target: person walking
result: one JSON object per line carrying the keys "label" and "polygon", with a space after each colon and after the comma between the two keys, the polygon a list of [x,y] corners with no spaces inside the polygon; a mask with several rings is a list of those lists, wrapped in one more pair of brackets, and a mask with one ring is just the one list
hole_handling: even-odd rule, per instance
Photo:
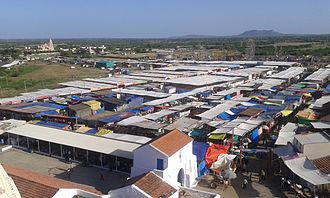
{"label": "person walking", "polygon": [[281,188],[283,189],[285,186],[286,181],[284,177],[282,177],[281,180]]}
{"label": "person walking", "polygon": [[249,175],[249,180],[252,184],[252,178],[253,174],[250,170]]}
{"label": "person walking", "polygon": [[100,176],[100,181],[104,181],[105,180],[104,177],[103,173],[101,171]]}
{"label": "person walking", "polygon": [[263,168],[261,171],[261,179],[262,181],[265,180],[265,176],[266,174]]}
{"label": "person walking", "polygon": [[66,172],[67,172],[67,175],[68,179],[71,179],[71,168],[68,168]]}
{"label": "person walking", "polygon": [[229,184],[228,180],[225,180],[224,183],[224,193],[226,191],[229,185]]}
{"label": "person walking", "polygon": [[244,179],[243,181],[242,188],[245,189],[248,183],[247,179]]}

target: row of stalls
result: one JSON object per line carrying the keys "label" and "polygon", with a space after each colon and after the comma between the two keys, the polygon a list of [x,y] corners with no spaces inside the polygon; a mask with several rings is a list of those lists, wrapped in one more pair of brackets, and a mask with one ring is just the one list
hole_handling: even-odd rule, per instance
{"label": "row of stalls", "polygon": [[278,173],[282,175],[285,188],[302,197],[328,197],[330,190],[330,181],[329,172],[330,157],[329,153],[330,145],[330,126],[329,122],[330,104],[329,92],[327,90],[329,83],[330,70],[326,68],[321,68],[305,78],[303,81],[293,85],[288,89],[292,95],[296,95],[301,96],[300,105],[297,111],[291,113],[291,119],[286,120],[285,124],[279,131],[275,144],[273,160],[274,167]]}
{"label": "row of stalls", "polygon": [[[297,97],[297,92],[285,92],[288,86],[286,83],[303,75],[304,69],[297,68],[285,79],[275,76],[266,80],[254,79],[260,76],[269,75],[272,68],[246,69],[247,75],[241,71],[223,75],[219,73],[212,75],[204,73],[199,75],[195,72],[192,76],[147,72],[140,74],[119,77],[125,86],[119,86],[113,83],[115,77],[111,77],[97,80],[87,79],[77,82],[69,82],[61,85],[70,87],[70,88],[87,90],[86,93],[76,94],[56,95],[42,99],[38,102],[22,103],[17,105],[8,105],[0,106],[0,113],[7,112],[5,108],[10,108],[8,112],[13,113],[13,109],[21,111],[14,115],[6,114],[6,118],[12,118],[28,120],[35,120],[27,126],[45,127],[52,130],[59,130],[49,135],[70,134],[79,134],[79,137],[98,138],[109,141],[119,137],[115,136],[131,137],[136,140],[119,140],[125,142],[137,144],[142,142],[137,142],[138,137],[152,139],[174,129],[179,129],[193,137],[195,141],[207,147],[205,152],[200,159],[199,164],[204,163],[206,168],[220,169],[221,160],[233,162],[235,156],[240,156],[243,149],[257,148],[261,140],[270,140],[271,136],[270,131],[285,117],[293,115],[299,105],[294,105],[301,100],[301,96]],[[48,154],[52,152],[52,143],[74,147],[73,153],[78,149],[83,149],[82,145],[72,145],[66,142],[53,142],[47,139],[33,149],[45,153],[48,144]],[[103,159],[104,155],[112,155],[127,159],[131,159],[115,152],[128,154],[132,152],[124,149],[124,152],[113,150],[111,152],[97,151],[103,155],[97,159]],[[22,133],[14,133],[19,136],[11,137],[8,131],[9,139],[18,139],[22,136],[37,140],[44,137],[32,137]],[[91,148],[88,148],[85,157],[72,159],[95,159],[89,156],[90,151],[97,152]],[[164,87],[176,87],[176,93],[166,93]],[[39,111],[26,110],[26,105],[38,106]],[[20,116],[24,109],[29,112],[29,118],[14,116]],[[149,83],[149,88],[142,84],[146,81],[159,83],[157,85]],[[132,83],[135,81],[142,81],[139,85]],[[126,165],[119,165],[127,168],[130,164],[126,162]],[[244,152],[253,152],[257,150],[245,150]],[[44,103],[48,109],[42,109]],[[43,113],[39,118],[36,113]],[[104,167],[103,160],[100,165]],[[96,166],[99,162],[93,162]],[[220,157],[220,153],[225,155]],[[120,168],[116,164],[116,169]],[[46,111],[52,111],[52,114]]]}

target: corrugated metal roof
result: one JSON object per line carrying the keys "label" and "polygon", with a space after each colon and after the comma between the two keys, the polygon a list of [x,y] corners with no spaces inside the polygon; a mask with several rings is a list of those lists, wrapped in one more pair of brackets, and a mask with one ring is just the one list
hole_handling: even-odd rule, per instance
{"label": "corrugated metal roof", "polygon": [[222,112],[229,110],[232,107],[240,103],[241,102],[236,101],[232,101],[228,100],[222,104],[220,104],[209,110],[202,113],[198,115],[197,116],[202,118],[211,120],[221,113]]}
{"label": "corrugated metal roof", "polygon": [[231,82],[236,80],[240,78],[238,77],[230,77],[224,76],[206,75],[201,75],[197,76],[187,77],[168,79],[170,80],[165,80],[165,82],[169,83],[185,85],[200,86],[212,85],[218,83],[226,82],[230,81]]}
{"label": "corrugated metal roof", "polygon": [[330,69],[322,68],[320,68],[320,69],[316,71],[307,77],[306,76],[305,80],[310,81],[321,81],[326,79],[329,78],[330,74]]}
{"label": "corrugated metal roof", "polygon": [[301,178],[310,183],[314,185],[330,184],[330,177],[327,175],[323,174],[314,166],[310,160],[306,159],[306,157],[300,157],[293,159],[284,161],[285,165],[293,172]]}
{"label": "corrugated metal roof", "polygon": [[290,67],[289,69],[282,71],[278,73],[274,74],[270,76],[269,77],[269,78],[286,79],[290,79],[295,77],[303,73],[305,69],[306,68],[300,67]]}
{"label": "corrugated metal roof", "polygon": [[95,136],[78,133],[52,128],[29,124],[25,124],[16,128],[11,129],[6,132],[10,133],[15,134],[32,138],[70,146],[97,152],[126,158],[133,159],[133,151],[141,145],[141,143],[135,143]]}
{"label": "corrugated metal roof", "polygon": [[176,111],[174,111],[165,109],[163,110],[162,110],[158,112],[148,114],[144,116],[143,117],[147,119],[154,120],[156,120],[168,115],[170,115],[176,113]]}
{"label": "corrugated metal roof", "polygon": [[117,123],[117,125],[122,126],[128,126],[132,124],[144,121],[146,121],[146,119],[140,116],[134,116],[124,119]]}
{"label": "corrugated metal roof", "polygon": [[324,143],[329,142],[329,136],[322,132],[318,133],[316,133],[302,134],[295,135],[295,137],[294,138],[302,144],[302,145],[314,143]]}
{"label": "corrugated metal roof", "polygon": [[132,95],[145,96],[157,98],[164,98],[170,96],[170,94],[159,92],[151,91],[132,89],[117,89],[113,90],[114,92],[119,93],[130,94]]}

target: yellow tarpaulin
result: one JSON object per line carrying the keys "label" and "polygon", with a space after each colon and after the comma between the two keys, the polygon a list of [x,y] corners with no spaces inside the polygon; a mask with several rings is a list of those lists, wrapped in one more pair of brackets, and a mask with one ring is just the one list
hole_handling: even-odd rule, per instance
{"label": "yellow tarpaulin", "polygon": [[303,96],[310,97],[312,97],[311,93],[304,93]]}
{"label": "yellow tarpaulin", "polygon": [[218,140],[223,140],[226,136],[226,134],[213,134],[209,136],[209,139]]}
{"label": "yellow tarpaulin", "polygon": [[102,136],[108,134],[108,133],[112,133],[114,131],[106,129],[101,129],[95,134],[98,136]]}
{"label": "yellow tarpaulin", "polygon": [[293,111],[288,109],[284,109],[286,110],[282,110],[281,112],[284,117],[286,117],[290,115]]}
{"label": "yellow tarpaulin", "polygon": [[76,132],[83,133],[84,133],[90,130],[91,128],[84,126],[81,127],[76,130]]}
{"label": "yellow tarpaulin", "polygon": [[83,102],[83,104],[85,104],[91,107],[92,110],[96,110],[95,111],[100,109],[101,107],[101,103],[97,101],[93,100],[91,100],[89,101]]}

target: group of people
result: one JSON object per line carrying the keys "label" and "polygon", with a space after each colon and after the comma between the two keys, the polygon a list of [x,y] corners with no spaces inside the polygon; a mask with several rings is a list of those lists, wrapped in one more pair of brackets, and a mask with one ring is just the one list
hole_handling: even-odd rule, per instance
{"label": "group of people", "polygon": [[[253,174],[252,172],[248,172],[248,179],[245,178],[243,181],[242,186],[243,190],[244,189],[246,188],[248,183],[251,182],[252,184],[252,178]],[[262,183],[265,179],[266,175],[266,173],[264,169],[261,169],[260,173],[258,174],[259,178],[258,183]],[[248,180],[249,178],[249,182]]]}

